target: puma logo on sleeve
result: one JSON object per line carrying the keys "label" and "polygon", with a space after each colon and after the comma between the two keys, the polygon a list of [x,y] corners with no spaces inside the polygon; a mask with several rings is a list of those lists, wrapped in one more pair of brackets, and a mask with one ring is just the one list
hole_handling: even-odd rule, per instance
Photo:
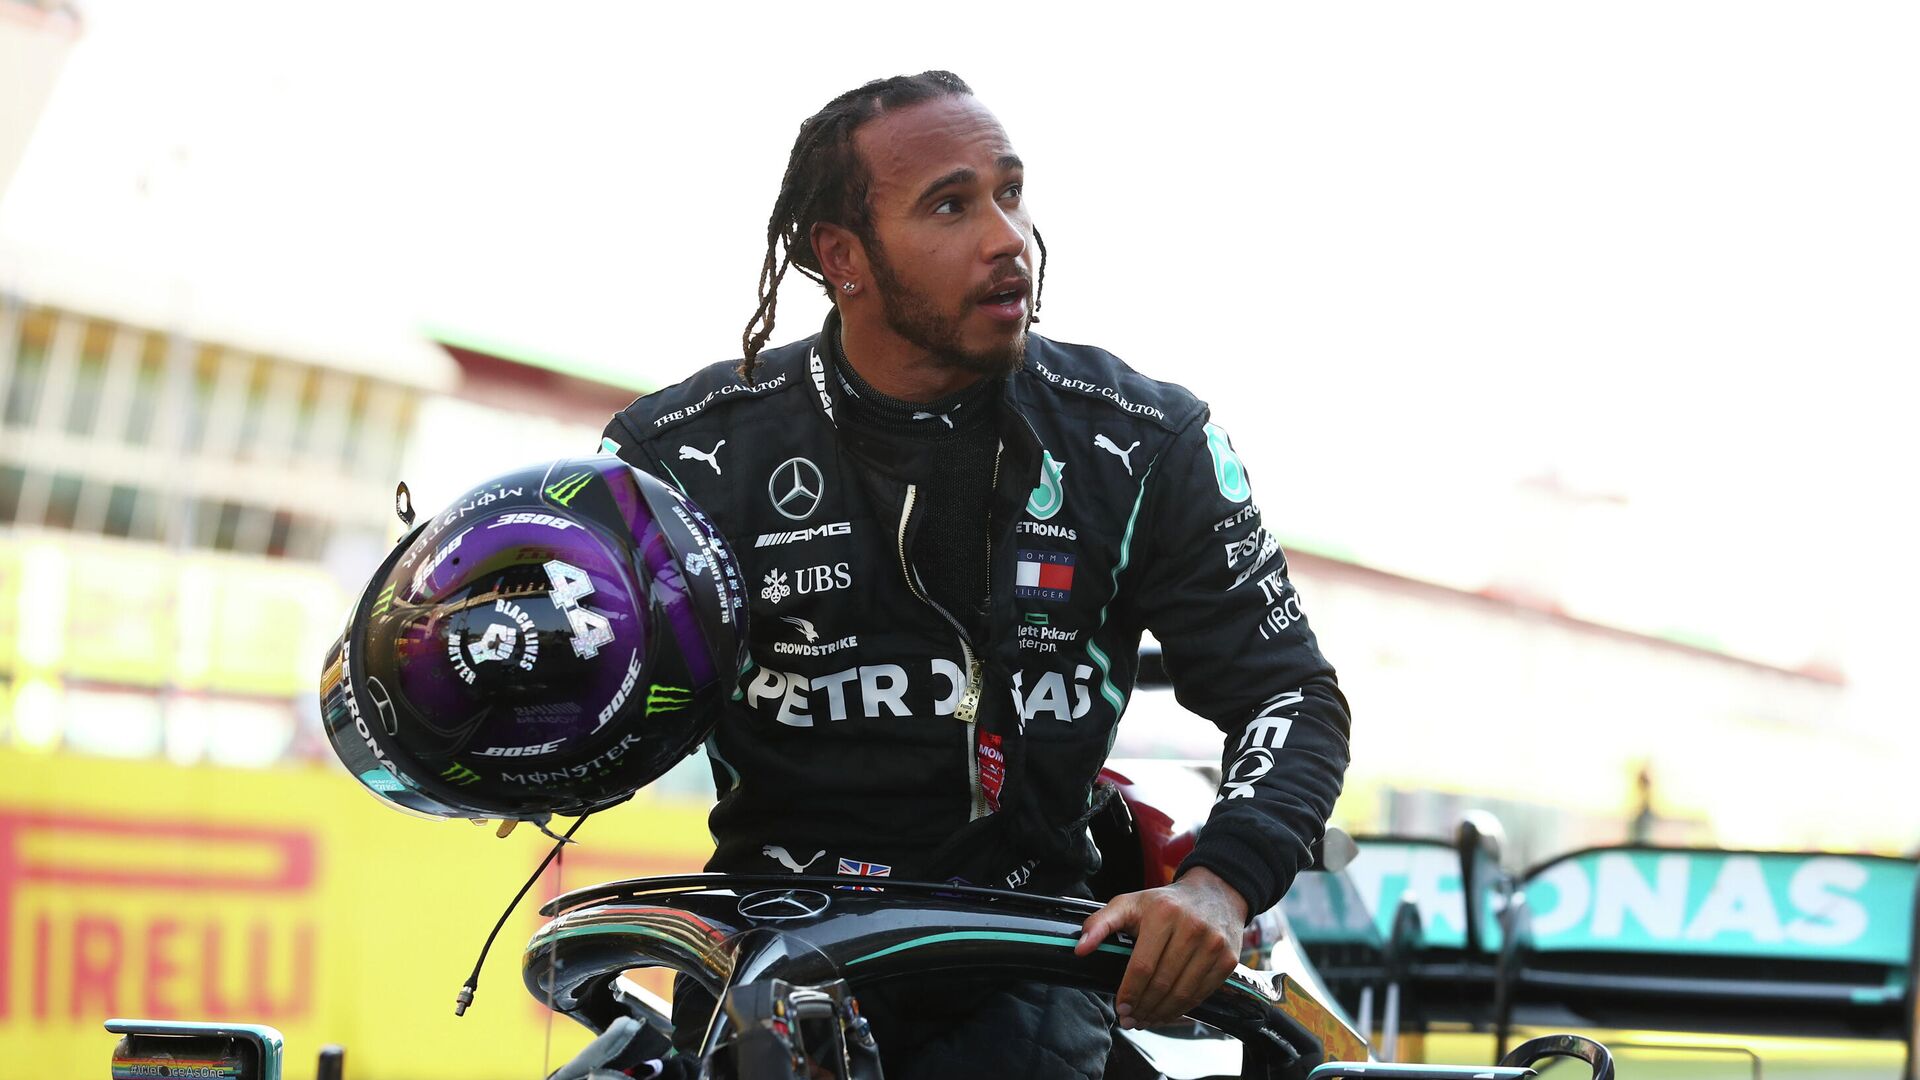
{"label": "puma logo on sleeve", "polygon": [[819,851],[804,863],[797,863],[785,847],[778,845],[765,845],[762,850],[763,854],[777,861],[794,873],[803,873],[812,863],[825,855],[825,850]]}
{"label": "puma logo on sleeve", "polygon": [[1136,440],[1123,451],[1106,434],[1096,434],[1094,441],[1095,447],[1108,451],[1121,459],[1129,476],[1132,476],[1130,453],[1140,445],[1140,441]]}
{"label": "puma logo on sleeve", "polygon": [[679,448],[679,460],[703,460],[712,467],[716,475],[722,475],[722,469],[717,460],[718,451],[726,444],[727,439],[721,439],[711,451],[702,451],[695,447],[683,444]]}

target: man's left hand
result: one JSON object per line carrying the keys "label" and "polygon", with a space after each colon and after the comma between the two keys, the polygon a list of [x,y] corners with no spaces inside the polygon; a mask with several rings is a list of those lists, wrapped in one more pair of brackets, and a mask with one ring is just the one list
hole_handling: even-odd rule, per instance
{"label": "man's left hand", "polygon": [[1218,990],[1237,962],[1248,914],[1246,901],[1219,877],[1203,867],[1193,868],[1169,886],[1117,896],[1086,920],[1076,954],[1089,955],[1110,933],[1130,931],[1136,942],[1116,999],[1116,1009],[1123,1029],[1170,1024]]}

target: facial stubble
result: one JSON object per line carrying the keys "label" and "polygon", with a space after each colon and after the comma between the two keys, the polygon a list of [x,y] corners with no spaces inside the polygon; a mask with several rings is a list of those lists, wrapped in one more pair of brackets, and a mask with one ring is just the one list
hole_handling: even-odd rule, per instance
{"label": "facial stubble", "polygon": [[968,304],[956,315],[945,315],[930,298],[901,282],[876,236],[867,243],[875,286],[882,303],[882,315],[890,330],[924,352],[938,367],[992,377],[1008,374],[1022,367],[1027,332],[1025,325],[1005,343],[985,351],[967,351],[961,341],[961,324],[974,305]]}

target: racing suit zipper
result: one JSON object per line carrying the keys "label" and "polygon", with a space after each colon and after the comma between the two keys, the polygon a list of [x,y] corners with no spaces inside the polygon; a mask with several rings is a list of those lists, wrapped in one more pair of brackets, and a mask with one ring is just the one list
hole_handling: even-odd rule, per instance
{"label": "racing suit zipper", "polygon": [[[918,485],[908,484],[904,498],[898,532],[898,553],[903,575],[911,592],[942,616],[954,630],[963,654],[967,681],[953,715],[964,724],[970,796],[969,821],[986,816],[986,801],[980,777],[976,740],[978,711],[982,694],[983,664],[975,654],[963,626],[921,587],[910,563],[907,548],[909,522],[916,499]],[[987,545],[989,609],[991,590],[991,528],[989,524]],[[998,488],[999,451],[997,449],[993,473],[994,491]]]}

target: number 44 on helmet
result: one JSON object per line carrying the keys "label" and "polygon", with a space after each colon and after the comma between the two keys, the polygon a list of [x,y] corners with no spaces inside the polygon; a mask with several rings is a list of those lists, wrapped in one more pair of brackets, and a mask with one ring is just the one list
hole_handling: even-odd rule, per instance
{"label": "number 44 on helmet", "polygon": [[717,528],[679,492],[609,456],[558,460],[491,479],[410,530],[373,574],[324,664],[321,692],[325,731],[335,751],[359,782],[391,806],[432,816],[545,823],[552,815],[575,817],[621,802],[665,772],[704,741],[744,644],[745,592],[736,562]]}

